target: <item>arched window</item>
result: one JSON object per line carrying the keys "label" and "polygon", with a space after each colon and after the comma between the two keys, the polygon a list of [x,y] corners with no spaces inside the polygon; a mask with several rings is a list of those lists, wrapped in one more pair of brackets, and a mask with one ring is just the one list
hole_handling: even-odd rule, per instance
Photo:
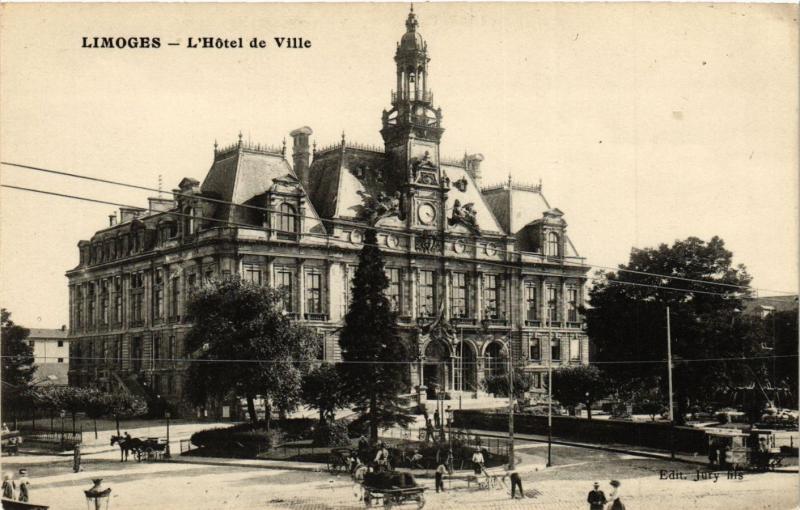
{"label": "arched window", "polygon": [[546,255],[551,256],[560,256],[560,241],[559,236],[556,232],[551,232],[547,234],[546,249]]}
{"label": "arched window", "polygon": [[277,227],[279,231],[293,233],[297,233],[297,221],[295,209],[291,204],[285,203],[280,203],[278,211],[278,223]]}

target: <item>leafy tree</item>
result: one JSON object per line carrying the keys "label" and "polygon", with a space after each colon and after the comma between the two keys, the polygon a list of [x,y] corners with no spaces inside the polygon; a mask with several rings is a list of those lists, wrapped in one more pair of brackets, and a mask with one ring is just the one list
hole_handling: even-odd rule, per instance
{"label": "leafy tree", "polygon": [[304,376],[301,389],[302,400],[308,407],[319,411],[319,423],[322,427],[326,422],[334,422],[336,409],[347,404],[343,391],[341,379],[335,366],[326,363],[312,370]]}
{"label": "leafy tree", "polygon": [[579,404],[584,404],[587,409],[587,417],[591,421],[591,407],[593,403],[605,397],[608,393],[608,387],[606,379],[599,369],[594,366],[573,366],[559,368],[553,372],[552,391],[553,397],[565,406],[573,408]]}
{"label": "leafy tree", "polygon": [[[194,352],[195,362],[191,364],[188,376],[189,397],[196,405],[205,405],[209,399],[221,400],[232,396],[245,397],[251,422],[256,424],[255,398],[259,395],[269,399],[282,413],[292,410],[300,400],[301,378],[309,360],[315,359],[319,348],[318,336],[309,329],[292,323],[283,311],[281,291],[244,282],[240,278],[207,284],[197,291],[189,302],[189,312],[193,325],[186,338],[189,352]],[[266,423],[269,428],[269,409],[266,414]]]}
{"label": "leafy tree", "polygon": [[116,424],[117,435],[120,435],[120,419],[132,418],[146,415],[148,411],[146,400],[127,392],[114,392],[106,396],[108,405],[107,414],[114,417]]}
{"label": "leafy tree", "polygon": [[11,313],[4,308],[0,312],[0,336],[3,340],[0,344],[2,355],[2,401],[4,409],[18,409],[27,402],[24,397],[25,393],[32,384],[36,368],[34,364],[33,350],[26,339],[31,331],[14,323],[11,319]]}
{"label": "leafy tree", "polygon": [[[501,373],[489,376],[485,379],[485,385],[487,392],[500,396],[506,397],[509,393],[509,377],[507,371],[502,371]],[[513,386],[515,398],[523,398],[525,393],[530,390],[532,383],[531,375],[520,370],[514,370],[514,382]]]}
{"label": "leafy tree", "polygon": [[364,245],[359,255],[359,264],[355,274],[352,291],[352,300],[339,341],[342,351],[343,362],[339,365],[344,387],[347,391],[348,400],[354,404],[354,410],[360,415],[359,420],[369,423],[371,441],[377,441],[379,428],[385,428],[397,424],[405,427],[414,420],[407,410],[408,400],[400,396],[406,389],[405,377],[410,359],[410,349],[397,333],[396,316],[385,293],[390,283],[384,271],[383,256],[377,245],[375,229],[369,229],[365,232]]}
{"label": "leafy tree", "polygon": [[784,407],[791,407],[796,408],[797,403],[798,373],[798,364],[797,360],[798,350],[798,314],[796,310],[778,311],[766,318],[766,328],[768,337],[773,337],[766,342],[770,345],[774,342],[773,360],[769,369],[773,377],[773,385],[785,389],[789,396],[789,401],[778,403]]}
{"label": "leafy tree", "polygon": [[637,379],[645,379],[661,371],[666,377],[666,307],[670,308],[674,391],[677,409],[676,418],[681,423],[689,406],[706,404],[719,392],[735,386],[747,383],[764,376],[763,362],[749,358],[762,353],[763,326],[741,315],[742,303],[751,279],[743,265],[732,266],[732,252],[726,249],[722,239],[714,237],[708,242],[692,237],[669,246],[663,243],[656,248],[633,249],[628,264],[620,266],[621,272],[599,273],[590,294],[590,307],[586,312],[589,336],[596,348],[595,361],[614,362],[605,366],[607,374],[618,386]]}
{"label": "leafy tree", "polygon": [[111,409],[111,395],[93,388],[91,389],[87,389],[84,394],[84,410],[87,416],[93,420],[95,439],[98,437],[97,424],[97,419],[109,414]]}

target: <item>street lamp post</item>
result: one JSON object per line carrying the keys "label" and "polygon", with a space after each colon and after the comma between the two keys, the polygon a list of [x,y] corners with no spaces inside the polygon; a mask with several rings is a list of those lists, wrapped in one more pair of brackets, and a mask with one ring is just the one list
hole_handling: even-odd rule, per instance
{"label": "street lamp post", "polygon": [[513,354],[510,337],[507,343],[509,368],[508,370],[509,378],[509,421],[508,425],[509,433],[509,447],[508,451],[509,455],[509,470],[515,469],[514,448],[514,388],[513,384],[514,380],[513,363]]}
{"label": "street lamp post", "polygon": [[170,421],[171,413],[168,411],[165,412],[166,424],[166,445],[165,449],[164,458],[171,458],[170,445]]}

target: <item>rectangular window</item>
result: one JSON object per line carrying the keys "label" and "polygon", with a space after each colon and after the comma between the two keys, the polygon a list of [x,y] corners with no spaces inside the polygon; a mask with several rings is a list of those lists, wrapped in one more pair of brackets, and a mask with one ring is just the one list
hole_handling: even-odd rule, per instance
{"label": "rectangular window", "polygon": [[173,335],[169,337],[169,339],[167,357],[170,361],[174,361],[175,357],[176,339],[174,335]]}
{"label": "rectangular window", "polygon": [[243,264],[243,279],[244,281],[258,285],[262,285],[262,270],[260,266],[253,264]]}
{"label": "rectangular window", "polygon": [[57,358],[57,363],[64,363],[64,358]]}
{"label": "rectangular window", "polygon": [[161,340],[159,336],[154,336],[152,340],[153,345],[152,352],[152,357],[156,365],[158,364],[161,357]]}
{"label": "rectangular window", "polygon": [[306,301],[307,299],[306,313],[313,314],[323,314],[322,285],[322,276],[320,272],[316,270],[311,270],[306,273]]}
{"label": "rectangular window", "polygon": [[560,339],[552,339],[551,342],[551,359],[555,361],[561,361],[561,343]]}
{"label": "rectangular window", "polygon": [[560,321],[559,306],[558,307],[559,300],[559,295],[557,287],[554,285],[548,285],[546,290],[547,292],[547,307],[548,315],[547,317],[548,321]]}
{"label": "rectangular window", "polygon": [[92,283],[89,284],[88,299],[88,311],[87,324],[92,327],[95,323],[95,308],[96,304],[95,287],[96,286]]}
{"label": "rectangular window", "polygon": [[489,274],[484,276],[485,311],[486,318],[491,319],[498,319],[499,294],[498,279],[497,275]]}
{"label": "rectangular window", "polygon": [[467,273],[455,272],[452,275],[451,298],[451,316],[457,318],[465,318],[469,316],[469,305],[467,281]]}
{"label": "rectangular window", "polygon": [[387,297],[389,300],[393,311],[400,313],[402,312],[401,301],[402,290],[401,279],[401,271],[397,268],[387,268],[386,271],[389,282],[389,286],[387,290]]}
{"label": "rectangular window", "polygon": [[526,321],[533,321],[538,320],[538,289],[534,282],[528,280],[525,284]]}
{"label": "rectangular window", "polygon": [[570,339],[570,361],[578,361],[581,359],[580,344],[580,339]]}
{"label": "rectangular window", "polygon": [[531,360],[541,360],[541,347],[539,338],[531,338],[529,346],[529,356]]}
{"label": "rectangular window", "polygon": [[102,325],[109,325],[109,284],[107,280],[103,280],[101,284],[101,315],[100,319]]}
{"label": "rectangular window", "polygon": [[34,340],[30,340],[29,343],[29,345],[32,349],[35,345],[35,341]]}
{"label": "rectangular window", "polygon": [[294,311],[293,302],[293,294],[294,296],[293,284],[294,276],[292,271],[288,268],[278,268],[276,271],[276,288],[283,293],[283,300],[284,310],[290,313]]}
{"label": "rectangular window", "polygon": [[171,299],[170,316],[173,318],[177,318],[180,313],[179,312],[180,285],[180,280],[177,274],[172,276],[170,281],[171,291]]}
{"label": "rectangular window", "polygon": [[[64,346],[64,342],[63,340],[59,340],[57,343],[58,348],[59,347],[63,347]],[[31,343],[31,346],[33,346],[33,343]]]}
{"label": "rectangular window", "polygon": [[578,321],[578,290],[575,288],[569,288],[567,297],[568,301],[567,305],[568,309],[567,312],[568,314],[567,321],[573,323]]}
{"label": "rectangular window", "polygon": [[153,318],[158,321],[164,317],[164,295],[163,276],[163,272],[161,269],[157,269],[154,273],[153,280]]}
{"label": "rectangular window", "polygon": [[431,317],[436,313],[435,304],[435,273],[432,271],[423,270],[419,272],[419,292],[418,315],[421,317]]}

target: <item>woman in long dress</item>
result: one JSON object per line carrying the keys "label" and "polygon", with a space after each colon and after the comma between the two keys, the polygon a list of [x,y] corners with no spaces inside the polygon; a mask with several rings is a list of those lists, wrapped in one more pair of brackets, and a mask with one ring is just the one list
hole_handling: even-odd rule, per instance
{"label": "woman in long dress", "polygon": [[616,480],[611,480],[610,484],[612,488],[608,496],[607,510],[625,510],[625,507],[620,498],[619,489],[621,483]]}

